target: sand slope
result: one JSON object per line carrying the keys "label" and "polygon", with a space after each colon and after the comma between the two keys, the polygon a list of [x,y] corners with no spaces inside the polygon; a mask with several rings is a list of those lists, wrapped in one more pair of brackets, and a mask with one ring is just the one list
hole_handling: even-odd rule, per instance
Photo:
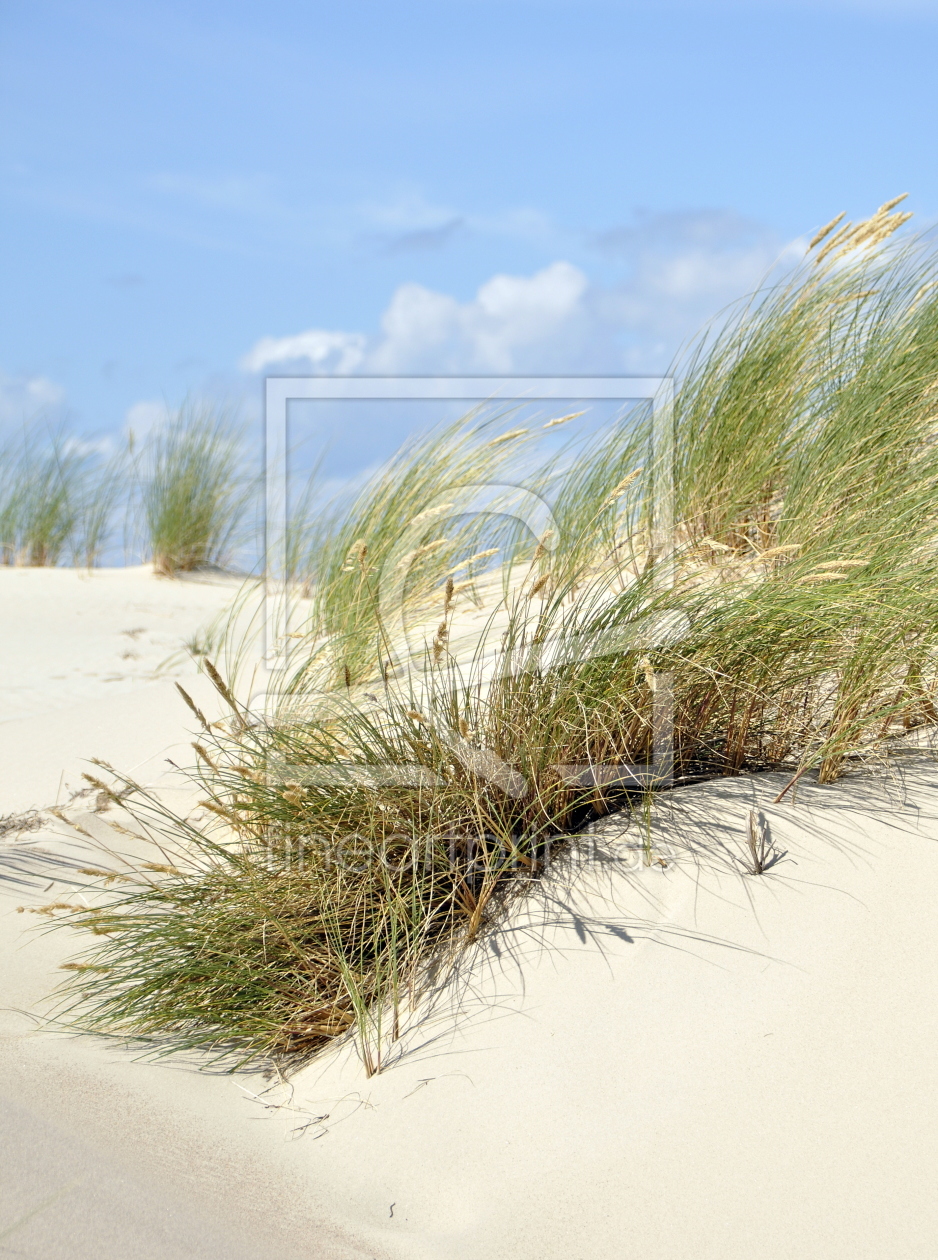
{"label": "sand slope", "polygon": [[[588,850],[554,872],[463,964],[458,978],[411,1022],[385,1073],[366,1081],[354,1051],[341,1046],[282,1085],[259,1078],[198,1074],[185,1064],[143,1064],[115,1045],[40,1034],[19,1011],[39,1008],[70,948],[64,933],[38,937],[15,908],[60,895],[87,842],[78,833],[29,833],[0,847],[0,1244],[17,1254],[47,1257],[328,1257],[712,1260],[938,1255],[936,1032],[938,847],[938,768],[925,756],[910,754],[877,780],[855,779],[830,788],[802,784],[795,800],[773,807],[779,776],[701,785],[671,793],[656,816],[652,847],[669,865],[644,866],[639,834],[616,817],[600,824]],[[45,712],[0,723],[0,815],[42,804],[79,773],[82,756],[103,755],[155,782],[187,748],[187,713],[166,681],[66,706],[53,695]],[[742,874],[748,811],[762,808],[782,859],[762,878]],[[69,660],[70,645],[50,632],[43,649]],[[203,680],[193,679],[201,704],[214,703]]]}
{"label": "sand slope", "polygon": [[205,574],[172,581],[155,578],[149,566],[87,570],[0,566],[0,721],[54,711],[84,701],[127,693],[151,682],[173,657],[172,676],[194,673],[182,650],[185,642],[200,638],[235,597],[242,584],[239,579]]}
{"label": "sand slope", "polygon": [[[102,860],[84,836],[56,823],[51,829],[0,838],[0,1245],[12,1254],[69,1260],[194,1260],[209,1257],[255,1260],[262,1256],[358,1258],[363,1253],[335,1227],[304,1210],[304,1174],[294,1166],[288,1123],[257,1123],[268,1115],[251,1095],[269,1084],[258,1075],[239,1078],[138,1063],[132,1054],[106,1043],[40,1033],[24,1012],[49,1011],[45,999],[63,975],[58,966],[76,947],[66,934],[38,935],[36,916],[16,911],[71,894],[75,868]],[[59,802],[87,785],[79,778],[90,756],[104,757],[170,796],[180,785],[166,758],[185,764],[191,756],[188,712],[170,681],[142,678],[109,699],[102,681],[96,698],[66,705],[53,677],[109,648],[90,635],[76,644],[72,619],[49,622],[49,592],[71,592],[76,574],[56,571],[32,576],[46,579],[22,586],[14,615],[41,628],[42,660],[26,659],[23,674],[36,680],[30,703],[38,714],[0,722],[0,817]],[[102,574],[85,611],[92,623],[122,626],[143,610],[163,629],[155,650],[164,658],[231,600],[231,586],[166,583],[134,570]],[[68,816],[108,842],[107,823],[77,797]],[[184,683],[212,718],[220,713],[219,700],[204,678],[189,676]],[[27,653],[24,627],[11,627],[12,606],[4,603],[0,634],[7,643],[19,636],[21,660]]]}
{"label": "sand slope", "polygon": [[[938,776],[930,767],[915,774],[904,811],[882,797],[862,800],[859,786],[804,790],[796,807],[764,807],[786,857],[769,876],[747,879],[687,853],[665,872],[605,867],[542,899],[548,925],[532,931],[520,913],[474,963],[464,1020],[453,1034],[439,1021],[436,1042],[415,1049],[393,1071],[363,1086],[352,1063],[308,1069],[296,1090],[312,1111],[356,1086],[370,1105],[325,1136],[309,1161],[316,1180],[325,1170],[397,1255],[427,1257],[766,1257],[927,1257],[938,1253],[938,1205],[932,1192],[938,1149],[935,899],[938,883]],[[781,782],[709,784],[675,794],[666,831],[692,844],[720,839],[741,856],[744,817],[752,799],[768,802]]]}

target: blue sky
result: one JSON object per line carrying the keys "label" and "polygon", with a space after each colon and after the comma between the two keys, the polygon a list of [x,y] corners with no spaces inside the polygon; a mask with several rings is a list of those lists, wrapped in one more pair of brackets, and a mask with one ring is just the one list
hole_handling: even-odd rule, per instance
{"label": "blue sky", "polygon": [[46,408],[87,433],[111,431],[189,393],[239,398],[256,410],[263,371],[659,371],[702,321],[751,288],[775,259],[795,257],[800,237],[841,210],[860,216],[905,190],[920,229],[938,216],[935,66],[938,61],[938,3],[621,3],[616,0],[476,0],[221,3],[5,1],[0,12],[0,148],[4,299],[0,306],[0,419],[12,423]]}

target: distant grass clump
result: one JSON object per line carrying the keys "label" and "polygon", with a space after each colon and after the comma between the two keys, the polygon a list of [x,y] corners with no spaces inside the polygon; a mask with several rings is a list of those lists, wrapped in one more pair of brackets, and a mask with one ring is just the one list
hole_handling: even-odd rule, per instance
{"label": "distant grass clump", "polygon": [[[240,1056],[304,1056],[351,1028],[371,1072],[439,964],[493,921],[506,897],[543,870],[553,848],[595,816],[645,799],[661,778],[679,781],[772,768],[834,781],[851,758],[870,756],[896,736],[938,721],[938,269],[926,245],[873,250],[903,219],[889,202],[870,221],[820,233],[803,268],[785,284],[761,291],[681,365],[666,467],[647,420],[622,424],[581,453],[525,475],[552,502],[558,537],[520,543],[459,493],[480,479],[509,481],[514,453],[471,425],[443,442],[410,448],[327,526],[317,542],[311,619],[273,710],[252,714],[208,661],[205,666],[231,710],[225,727],[204,725],[198,743],[200,810],[182,818],[119,775],[122,802],[162,851],[160,862],[128,865],[93,908],[76,907],[65,920],[93,931],[98,940],[74,966],[71,995],[85,1027]],[[504,593],[467,655],[451,649],[474,584],[457,590],[461,567],[501,546]],[[382,594],[389,580],[400,602],[423,616],[423,650],[407,646]],[[665,489],[675,526],[666,545],[658,528]],[[662,720],[674,732],[668,750],[661,740]]]}
{"label": "distant grass clump", "polygon": [[65,562],[93,567],[110,533],[113,513],[124,489],[124,468],[120,457],[108,461],[58,432],[38,428],[7,444],[0,452],[0,559],[7,565],[52,566]]}
{"label": "distant grass clump", "polygon": [[222,566],[229,561],[243,527],[242,515],[248,505],[251,488],[244,475],[240,434],[227,415],[207,406],[185,405],[171,420],[148,436],[137,462],[141,505],[147,544],[156,573],[167,576],[208,566]]}
{"label": "distant grass clump", "polygon": [[228,563],[234,546],[249,532],[242,528],[254,488],[244,473],[242,435],[229,416],[208,406],[184,405],[169,422],[150,435],[139,450],[120,441],[110,456],[105,445],[87,443],[34,421],[20,436],[0,448],[0,561],[7,565],[50,566],[66,564],[94,567],[105,549],[123,535],[125,556],[134,552],[135,518],[142,518],[144,530],[143,548],[161,575]]}

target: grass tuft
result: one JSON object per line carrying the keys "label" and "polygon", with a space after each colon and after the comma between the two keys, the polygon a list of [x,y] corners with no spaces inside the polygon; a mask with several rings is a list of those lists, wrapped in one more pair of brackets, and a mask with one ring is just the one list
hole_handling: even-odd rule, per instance
{"label": "grass tuft", "polygon": [[224,566],[231,558],[252,489],[242,468],[241,434],[228,415],[209,406],[185,404],[168,423],[149,435],[137,460],[137,473],[141,483],[140,495],[148,545],[156,573],[167,576],[208,566]]}
{"label": "grass tuft", "polygon": [[[439,966],[496,920],[507,900],[547,868],[553,851],[592,819],[616,808],[634,811],[653,861],[649,810],[662,763],[662,714],[672,728],[673,782],[774,768],[833,782],[849,763],[938,720],[938,294],[935,258],[923,245],[877,247],[898,222],[891,202],[858,228],[828,224],[798,275],[751,298],[718,333],[703,338],[682,365],[674,410],[673,539],[664,547],[655,532],[655,502],[665,471],[646,416],[621,421],[579,454],[538,466],[526,433],[499,442],[476,420],[405,448],[360,494],[316,523],[308,564],[311,618],[275,708],[251,714],[213,664],[204,665],[232,712],[223,726],[202,722],[196,775],[203,812],[183,818],[124,779],[120,797],[160,848],[160,860],[102,888],[98,904],[66,911],[62,919],[95,935],[69,982],[72,1014],[90,1028],[244,1058],[306,1056],[345,1032],[356,1035],[367,1072],[385,1065],[388,1046]],[[505,483],[520,468],[526,483],[550,498],[558,536],[525,541],[460,496],[481,480]],[[493,550],[501,549],[501,588],[481,610],[476,580],[462,591],[452,575]],[[749,835],[752,873],[768,873],[776,860],[766,828],[753,815]],[[390,620],[382,593],[389,582],[416,635]]]}
{"label": "grass tuft", "polygon": [[8,444],[0,454],[0,553],[4,563],[37,566],[56,565],[78,533],[87,476],[86,461],[72,449],[61,434],[24,431],[21,440]]}

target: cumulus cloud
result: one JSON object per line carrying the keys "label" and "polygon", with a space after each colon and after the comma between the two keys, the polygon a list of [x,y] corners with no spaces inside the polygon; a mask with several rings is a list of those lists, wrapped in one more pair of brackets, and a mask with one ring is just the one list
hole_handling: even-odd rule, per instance
{"label": "cumulus cloud", "polygon": [[485,281],[467,302],[413,282],[398,286],[380,320],[380,333],[370,338],[361,333],[317,328],[283,338],[263,337],[244,357],[240,366],[255,373],[287,366],[322,373],[479,372],[483,373],[660,371],[666,369],[681,345],[730,304],[753,290],[773,269],[791,266],[804,253],[801,241],[787,247],[770,229],[727,211],[636,216],[633,222],[598,235],[590,242],[608,274],[604,284],[591,279],[583,268],[561,259],[528,276],[498,274]]}
{"label": "cumulus cloud", "polygon": [[414,283],[400,285],[381,319],[381,334],[370,340],[360,334],[315,328],[284,338],[262,337],[241,361],[242,368],[255,373],[291,363],[324,372],[490,371],[498,373],[532,369],[547,362],[558,339],[568,339],[576,326],[588,324],[584,299],[590,284],[584,272],[568,262],[558,261],[531,276],[496,275],[483,284],[473,299],[465,302]]}
{"label": "cumulus cloud", "polygon": [[590,285],[585,273],[568,262],[558,261],[529,277],[498,274],[483,284],[474,298],[465,303],[415,284],[399,286],[381,320],[382,335],[369,354],[369,366],[376,371],[486,371],[505,373],[524,367],[532,369],[548,357],[556,340],[584,319],[583,299]]}
{"label": "cumulus cloud", "polygon": [[271,368],[303,363],[317,371],[342,374],[353,372],[363,364],[367,340],[363,334],[317,329],[311,329],[294,335],[278,338],[269,336],[261,338],[242,360],[240,365],[245,371],[260,372]]}
{"label": "cumulus cloud", "polygon": [[626,277],[597,296],[601,324],[618,327],[623,335],[624,364],[631,370],[641,370],[649,358],[662,367],[684,343],[729,306],[755,289],[766,277],[794,265],[804,254],[804,242],[784,243],[771,228],[728,210],[636,215],[632,223],[594,237],[593,246],[610,261],[626,267]]}

